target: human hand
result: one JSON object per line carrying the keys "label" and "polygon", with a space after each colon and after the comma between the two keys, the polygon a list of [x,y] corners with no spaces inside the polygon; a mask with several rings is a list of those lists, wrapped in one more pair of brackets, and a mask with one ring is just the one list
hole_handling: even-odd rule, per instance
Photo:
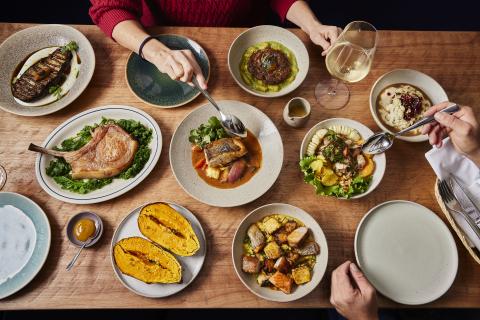
{"label": "human hand", "polygon": [[442,147],[442,141],[447,135],[450,136],[452,142],[456,150],[460,153],[464,154],[474,160],[480,160],[480,126],[478,121],[476,118],[472,108],[465,106],[461,106],[459,111],[456,112],[451,115],[439,111],[452,104],[448,102],[444,102],[433,106],[425,112],[425,116],[430,116],[436,112],[435,117],[436,122],[425,125],[422,129],[422,134],[428,134],[430,144],[438,147]]}
{"label": "human hand", "polygon": [[147,60],[151,62],[157,67],[159,71],[168,74],[171,79],[185,82],[193,86],[191,79],[194,74],[199,84],[203,89],[207,89],[206,81],[198,64],[191,50],[172,50],[155,40],[150,40],[145,46],[143,52]]}
{"label": "human hand", "polygon": [[376,296],[376,291],[356,265],[349,261],[347,261],[334,270],[332,274],[332,281],[330,302],[340,314],[349,320],[378,320],[378,310]]}
{"label": "human hand", "polygon": [[328,50],[331,46],[335,42],[339,35],[342,31],[342,29],[335,26],[324,25],[319,22],[315,22],[312,26],[309,27],[308,32],[310,38],[312,42],[322,47],[323,51],[322,52],[322,56],[326,55]]}

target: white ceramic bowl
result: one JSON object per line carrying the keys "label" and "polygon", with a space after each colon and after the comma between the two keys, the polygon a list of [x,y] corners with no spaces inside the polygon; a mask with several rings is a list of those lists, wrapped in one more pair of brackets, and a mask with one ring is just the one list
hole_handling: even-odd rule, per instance
{"label": "white ceramic bowl", "polygon": [[[264,299],[279,302],[287,302],[296,300],[305,296],[315,289],[319,284],[324,276],[328,261],[328,247],[325,235],[317,222],[313,217],[303,210],[297,207],[288,204],[276,203],[265,205],[254,210],[245,217],[240,224],[235,233],[232,245],[232,257],[235,270],[242,283],[254,294]],[[317,256],[316,263],[313,269],[312,280],[304,285],[296,286],[295,290],[290,294],[286,294],[282,292],[259,286],[254,276],[246,273],[242,271],[243,241],[247,234],[247,230],[250,225],[271,214],[283,214],[298,219],[308,227],[311,231],[315,241],[320,245],[320,252]]]}
{"label": "white ceramic bowl", "polygon": [[[330,118],[332,119],[327,119],[318,123],[310,129],[303,139],[300,150],[300,160],[306,153],[307,147],[312,138],[316,131],[322,128],[327,128],[333,125],[344,125],[351,128],[356,129],[364,140],[374,133],[366,126],[354,120],[343,118]],[[348,199],[357,199],[365,196],[372,192],[380,183],[384,175],[386,166],[386,157],[384,153],[375,155],[373,159],[375,163],[375,169],[371,183],[367,191],[363,193],[353,196]],[[338,199],[344,199],[343,197]]]}
{"label": "white ceramic bowl", "polygon": [[276,180],[281,170],[283,162],[283,146],[280,134],[271,119],[258,109],[245,103],[231,100],[216,101],[226,113],[234,114],[243,122],[247,129],[255,135],[262,149],[262,164],[257,173],[247,182],[235,188],[223,189],[213,187],[199,177],[191,162],[191,144],[188,139],[190,131],[197,128],[202,124],[207,122],[211,116],[218,116],[218,113],[210,103],[197,108],[187,115],[178,126],[173,135],[170,145],[170,163],[173,174],[182,188],[195,199],[212,206],[223,207],[231,207],[243,205],[256,199],[269,190]]}
{"label": "white ceramic bowl", "polygon": [[[283,28],[269,25],[261,25],[249,29],[240,34],[233,42],[228,53],[228,65],[231,75],[241,88],[254,95],[262,97],[279,97],[287,94],[299,87],[306,77],[309,67],[309,56],[305,46],[301,40],[293,33]],[[294,81],[277,92],[263,92],[255,90],[245,83],[242,78],[240,72],[240,65],[243,54],[248,48],[258,43],[267,41],[275,41],[280,43],[292,51],[296,58],[299,70]]]}
{"label": "white ceramic bowl", "polygon": [[[431,77],[421,72],[410,69],[395,69],[381,76],[374,84],[371,90],[369,99],[370,105],[370,110],[375,121],[381,129],[387,132],[391,132],[382,122],[378,114],[376,104],[377,98],[381,91],[390,85],[402,83],[410,84],[422,90],[430,99],[433,105],[446,101],[448,101],[448,97],[443,88]],[[416,135],[414,136],[399,136],[398,139],[411,142],[420,142],[429,140],[427,135]]]}

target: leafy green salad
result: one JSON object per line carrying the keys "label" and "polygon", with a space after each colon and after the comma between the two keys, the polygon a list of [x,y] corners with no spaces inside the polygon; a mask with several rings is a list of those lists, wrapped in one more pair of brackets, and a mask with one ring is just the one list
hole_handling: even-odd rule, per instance
{"label": "leafy green salad", "polygon": [[136,176],[143,168],[149,159],[151,152],[149,145],[153,134],[152,129],[148,128],[139,122],[134,120],[128,120],[122,119],[118,120],[103,118],[101,122],[93,125],[87,125],[73,137],[67,139],[62,142],[59,147],[53,149],[60,151],[74,151],[79,149],[85,145],[91,140],[93,130],[100,126],[108,124],[115,124],[119,126],[140,144],[134,158],[132,164],[118,175],[112,178],[96,179],[73,179],[71,175],[71,166],[62,158],[57,158],[51,161],[46,169],[47,176],[49,176],[64,189],[81,194],[85,194],[101,188],[111,183],[116,178],[127,180]]}
{"label": "leafy green salad", "polygon": [[202,149],[207,145],[212,142],[222,138],[227,138],[229,136],[224,129],[221,124],[220,120],[217,117],[213,116],[209,118],[207,123],[200,125],[197,129],[193,129],[190,131],[189,140],[191,143],[196,145]]}

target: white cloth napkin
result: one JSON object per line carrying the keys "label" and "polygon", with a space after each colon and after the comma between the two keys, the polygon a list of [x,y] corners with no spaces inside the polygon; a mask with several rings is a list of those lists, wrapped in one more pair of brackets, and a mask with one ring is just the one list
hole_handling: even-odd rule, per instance
{"label": "white cloth napkin", "polygon": [[[434,147],[424,155],[425,156],[439,179],[444,179],[451,175],[455,177],[478,207],[480,207],[480,168],[472,161],[465,156],[457,152],[449,138],[446,138],[443,142],[443,146],[439,148]],[[476,248],[480,250],[480,240],[476,235],[462,216],[454,212],[451,212],[452,216],[463,231],[470,242],[471,247],[475,246]]]}

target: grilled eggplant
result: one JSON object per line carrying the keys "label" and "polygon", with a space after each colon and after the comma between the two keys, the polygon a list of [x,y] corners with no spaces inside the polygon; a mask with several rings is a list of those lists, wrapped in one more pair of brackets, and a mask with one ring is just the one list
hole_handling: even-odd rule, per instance
{"label": "grilled eggplant", "polygon": [[70,63],[72,59],[72,52],[69,50],[64,50],[59,48],[45,58],[41,59],[26,70],[12,85],[12,93],[14,97],[26,102],[30,102],[43,97],[48,94],[50,87],[62,84],[65,80],[67,75],[70,70]]}

